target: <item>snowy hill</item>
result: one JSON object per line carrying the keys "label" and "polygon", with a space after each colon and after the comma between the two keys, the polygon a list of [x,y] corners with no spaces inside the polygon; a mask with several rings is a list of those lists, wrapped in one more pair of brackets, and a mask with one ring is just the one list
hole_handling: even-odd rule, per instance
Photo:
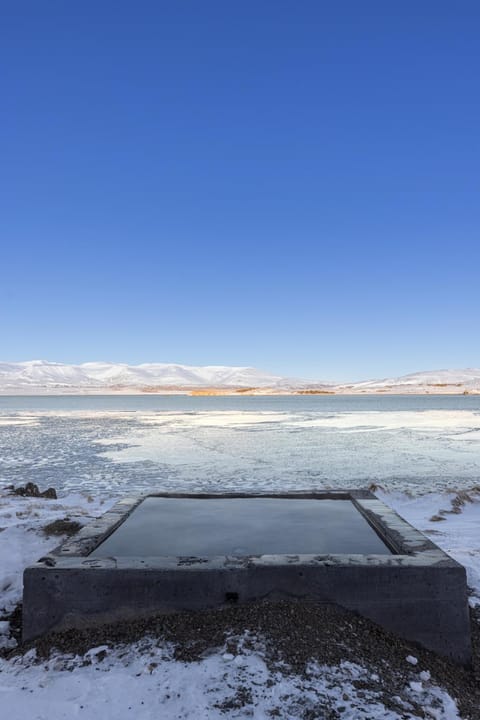
{"label": "snowy hill", "polygon": [[199,367],[174,364],[152,363],[133,366],[121,363],[91,362],[75,365],[36,360],[16,363],[0,363],[0,394],[28,393],[37,394],[76,392],[82,393],[134,389],[179,388],[183,389],[204,388],[260,388],[298,385],[298,381],[271,374],[249,367],[208,366]]}
{"label": "snowy hill", "polygon": [[294,393],[318,394],[419,393],[480,393],[480,369],[447,370],[427,371],[397,377],[340,384],[313,382],[271,374],[251,367],[209,366],[191,366],[178,364],[150,363],[131,365],[122,363],[90,362],[74,365],[38,360],[14,363],[0,363],[0,394],[4,395],[133,393],[138,392],[196,392],[200,394],[219,393],[233,391],[257,394]]}
{"label": "snowy hill", "polygon": [[337,386],[336,390],[342,392],[362,392],[366,393],[383,392],[403,392],[407,393],[442,392],[480,392],[480,368],[468,368],[459,370],[451,369],[427,371],[409,374],[403,376],[378,380],[373,380]]}

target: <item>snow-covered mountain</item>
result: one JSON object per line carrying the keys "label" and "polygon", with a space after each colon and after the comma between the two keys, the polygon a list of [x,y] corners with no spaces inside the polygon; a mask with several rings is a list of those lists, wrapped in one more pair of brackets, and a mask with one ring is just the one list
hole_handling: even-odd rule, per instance
{"label": "snow-covered mountain", "polygon": [[91,362],[74,365],[36,360],[16,363],[0,363],[0,393],[5,394],[20,393],[77,392],[81,393],[132,389],[177,388],[187,389],[212,387],[219,388],[260,388],[299,385],[298,381],[271,374],[249,367],[207,366],[199,367],[176,364],[148,363],[134,366],[121,363]]}
{"label": "snow-covered mountain", "polygon": [[448,369],[418,372],[397,377],[365,381],[337,386],[335,390],[345,392],[349,391],[360,392],[403,392],[407,393],[424,392],[480,392],[480,368],[468,368],[466,369]]}
{"label": "snow-covered mountain", "polygon": [[357,394],[380,393],[480,393],[480,368],[428,371],[390,378],[338,384],[302,380],[275,375],[250,367],[208,366],[199,367],[176,364],[154,363],[131,365],[122,363],[90,362],[74,365],[37,360],[17,363],[0,363],[0,394],[6,395],[23,394],[66,394],[160,392],[227,391],[232,390],[241,392],[253,388],[258,394],[291,393],[313,393]]}

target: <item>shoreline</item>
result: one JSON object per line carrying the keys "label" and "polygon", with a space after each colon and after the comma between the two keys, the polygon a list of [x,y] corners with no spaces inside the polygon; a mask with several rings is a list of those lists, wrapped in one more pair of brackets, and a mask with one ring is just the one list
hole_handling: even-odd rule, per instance
{"label": "shoreline", "polygon": [[90,388],[84,392],[70,389],[51,391],[13,391],[4,392],[0,390],[0,397],[75,397],[130,396],[134,397],[153,396],[220,397],[298,397],[302,396],[317,397],[333,397],[337,396],[348,397],[371,396],[438,396],[475,397],[480,396],[480,390],[472,390],[449,387],[441,390],[437,388],[433,390],[418,388],[414,388],[410,390],[390,388],[386,389],[353,391],[349,389],[323,390],[307,389],[286,391],[269,388],[205,388],[177,388],[173,389],[163,388],[152,390],[146,390],[139,387],[112,390],[107,388],[96,389]]}

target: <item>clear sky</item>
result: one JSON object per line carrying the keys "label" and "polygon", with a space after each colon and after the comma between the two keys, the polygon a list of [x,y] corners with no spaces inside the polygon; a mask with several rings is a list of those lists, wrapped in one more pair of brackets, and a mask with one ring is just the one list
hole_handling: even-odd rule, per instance
{"label": "clear sky", "polygon": [[279,373],[322,379],[358,379],[434,368],[480,366],[480,3],[476,0],[359,0],[125,1],[2,0],[0,30],[0,360],[22,360],[38,358],[68,362],[94,360],[252,365]]}

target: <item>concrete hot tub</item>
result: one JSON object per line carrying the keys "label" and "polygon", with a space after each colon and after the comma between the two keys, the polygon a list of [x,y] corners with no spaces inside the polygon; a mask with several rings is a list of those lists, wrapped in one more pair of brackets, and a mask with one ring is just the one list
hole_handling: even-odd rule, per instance
{"label": "concrete hot tub", "polygon": [[461,663],[469,663],[471,652],[465,569],[366,490],[344,492],[235,495],[156,494],[119,501],[110,511],[24,572],[23,637],[27,641],[47,632],[164,613],[206,609],[234,603],[284,599],[335,603],[357,612],[404,637]]}

